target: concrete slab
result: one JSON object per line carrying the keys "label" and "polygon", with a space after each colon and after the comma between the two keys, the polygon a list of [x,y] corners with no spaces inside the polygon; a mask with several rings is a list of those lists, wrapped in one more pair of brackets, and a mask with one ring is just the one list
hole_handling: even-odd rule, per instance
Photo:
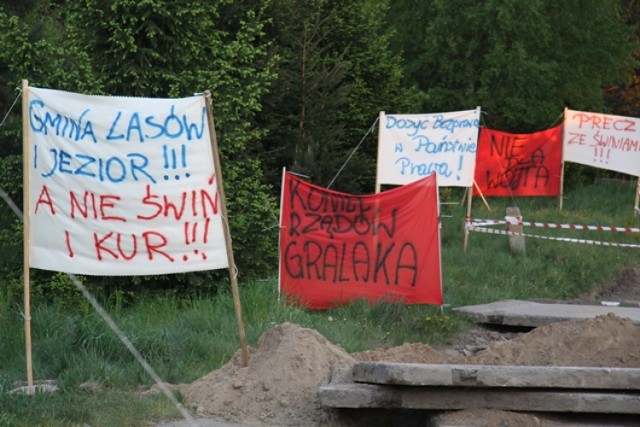
{"label": "concrete slab", "polygon": [[324,406],[338,408],[383,408],[440,410],[477,409],[490,409],[533,412],[611,413],[628,414],[640,414],[640,393],[553,391],[534,389],[497,389],[458,387],[412,387],[349,383],[347,384],[332,384],[320,387],[319,392],[320,403]]}
{"label": "concrete slab", "polygon": [[578,389],[605,390],[640,390],[640,369],[634,368],[572,367],[546,366],[482,365],[396,363],[384,362],[357,362],[353,368],[353,379],[357,382],[394,385],[421,386],[497,387]]}
{"label": "concrete slab", "polygon": [[631,319],[636,325],[640,325],[640,307],[608,306],[545,303],[517,300],[504,300],[487,304],[466,306],[453,308],[453,312],[466,316],[479,323],[532,327],[538,327],[554,322],[578,319],[588,319],[612,313],[619,317]]}

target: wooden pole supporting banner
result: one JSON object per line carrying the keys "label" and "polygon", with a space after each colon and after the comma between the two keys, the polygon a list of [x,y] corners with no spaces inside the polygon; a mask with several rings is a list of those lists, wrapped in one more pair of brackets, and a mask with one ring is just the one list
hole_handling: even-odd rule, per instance
{"label": "wooden pole supporting banner", "polygon": [[282,206],[284,206],[284,194],[286,174],[286,167],[283,167],[282,172],[280,203],[281,208],[279,214],[279,218],[278,251],[278,305],[281,301],[281,286],[282,276],[281,274],[282,268],[281,243],[281,236],[283,225],[283,217]]}
{"label": "wooden pole supporting banner", "polygon": [[381,184],[379,180],[380,172],[379,170],[380,166],[380,157],[381,153],[380,148],[380,139],[381,131],[383,127],[383,123],[385,116],[385,112],[381,111],[379,114],[379,123],[378,138],[378,142],[377,161],[375,185],[375,194],[381,193]]}
{"label": "wooden pole supporting banner", "polygon": [[558,199],[558,210],[562,212],[563,206],[563,192],[565,165],[564,161],[563,160],[561,166],[560,185],[560,189]]}
{"label": "wooden pole supporting banner", "polygon": [[28,89],[29,87],[28,80],[22,80],[22,121],[23,143],[23,219],[24,223],[23,240],[23,263],[24,297],[24,316],[27,378],[27,386],[33,386],[33,380],[32,353],[31,336],[30,295],[30,207],[29,188],[30,184],[29,171],[31,153],[29,135],[29,113],[28,115],[29,103]]}
{"label": "wooden pole supporting banner", "polygon": [[467,228],[467,221],[469,221],[471,217],[472,197],[473,191],[473,187],[467,187],[467,205],[465,218],[464,231],[464,238],[463,249],[466,254],[468,244],[469,232]]}
{"label": "wooden pole supporting banner", "polygon": [[[561,168],[560,177],[558,201],[558,210],[562,212],[563,206],[563,193],[564,179],[565,169],[564,152],[563,148],[562,153]],[[566,106],[564,110],[563,123],[563,134],[562,143],[564,146],[564,142],[566,139],[564,123],[566,122],[567,108]]]}
{"label": "wooden pole supporting banner", "polygon": [[[464,237],[463,250],[466,254],[468,243],[469,235],[469,231],[467,228],[467,222],[471,220],[472,199],[473,195],[474,184],[477,189],[483,201],[489,210],[491,210],[474,178],[472,185],[466,189],[468,198],[467,199],[467,207],[465,216],[464,229]],[[480,118],[480,114],[481,107],[477,105],[478,117]],[[478,129],[479,134],[480,129]]]}
{"label": "wooden pole supporting banner", "polygon": [[640,177],[639,175],[636,190],[634,206],[634,215],[636,215],[640,214],[640,209],[639,205],[640,199]]}
{"label": "wooden pole supporting banner", "polygon": [[473,184],[481,198],[484,204],[490,212],[491,210],[491,209],[479,186],[475,180],[474,179]]}
{"label": "wooden pole supporting banner", "polygon": [[246,339],[238,287],[236,267],[232,249],[232,244],[224,193],[224,188],[221,169],[221,165],[212,110],[212,103],[211,92],[207,90],[205,93],[205,102],[212,149],[212,154],[214,162],[216,177],[217,190],[220,197],[220,203],[222,218],[223,231],[225,236],[225,240],[234,305],[238,326],[239,335],[244,367],[248,366],[249,360],[249,351]]}

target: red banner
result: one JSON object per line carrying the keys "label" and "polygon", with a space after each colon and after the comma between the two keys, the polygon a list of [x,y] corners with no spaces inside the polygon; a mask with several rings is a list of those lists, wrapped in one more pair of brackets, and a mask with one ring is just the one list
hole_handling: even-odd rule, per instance
{"label": "red banner", "polygon": [[285,172],[281,211],[280,248],[280,290],[283,295],[311,309],[323,309],[349,301],[365,299],[371,302],[384,300],[413,304],[442,304],[440,242],[438,212],[438,193],[435,174],[409,184],[374,195],[357,196],[325,189],[306,182]]}
{"label": "red banner", "polygon": [[[513,134],[485,128],[480,128],[480,133],[476,160],[475,181],[484,196],[556,196],[560,194],[560,184],[562,153],[562,124],[553,128],[530,134]],[[477,195],[477,189],[473,192]]]}

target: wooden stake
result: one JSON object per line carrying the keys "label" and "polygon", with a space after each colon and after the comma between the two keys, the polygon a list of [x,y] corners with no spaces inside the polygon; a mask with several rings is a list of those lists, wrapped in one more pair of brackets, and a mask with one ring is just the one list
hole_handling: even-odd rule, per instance
{"label": "wooden stake", "polygon": [[236,266],[234,259],[226,206],[220,159],[212,109],[212,103],[211,94],[208,90],[204,93],[212,151],[216,175],[217,190],[220,197],[223,230],[225,236],[225,240],[234,305],[238,326],[240,343],[242,352],[244,367],[248,366],[249,358],[249,351],[247,346],[237,280]]}
{"label": "wooden stake", "polygon": [[468,243],[469,232],[466,226],[467,226],[467,221],[470,220],[471,215],[472,199],[472,195],[473,189],[472,187],[468,187],[466,191],[467,191],[467,206],[465,219],[464,230],[464,240],[463,247],[465,254],[467,249]]}
{"label": "wooden stake", "polygon": [[31,334],[30,297],[30,208],[29,188],[30,184],[29,174],[31,153],[29,135],[29,116],[28,111],[29,107],[28,84],[28,80],[22,80],[22,116],[23,148],[23,220],[24,224],[23,239],[23,263],[24,297],[24,315],[25,337],[26,353],[27,385],[32,387],[33,381]]}
{"label": "wooden stake", "polygon": [[[478,191],[486,205],[489,210],[491,210],[475,181],[474,180],[472,185],[466,190],[468,198],[467,199],[467,206],[464,227],[464,238],[463,249],[466,254],[468,244],[469,232],[467,228],[467,221],[469,221],[471,217],[472,200],[473,190],[473,185],[477,185]],[[477,106],[478,113],[478,117],[480,117],[480,113],[481,107]]]}
{"label": "wooden stake", "polygon": [[[286,171],[286,167],[283,167],[282,173],[281,188],[280,203],[279,226],[279,233],[282,233],[283,219],[283,211],[282,207],[284,206],[284,194]],[[278,304],[282,303],[281,302],[281,284],[282,278],[281,274],[282,268],[282,262],[280,242],[280,234],[278,237],[278,261],[279,259],[278,268]]]}
{"label": "wooden stake", "polygon": [[[526,255],[525,239],[523,234],[524,230],[522,225],[518,224],[507,224],[506,229],[507,232],[516,233],[514,234],[508,234],[508,239],[511,251],[520,255]],[[506,207],[506,216],[509,217],[516,218],[521,221],[522,219],[521,213],[518,207]]]}
{"label": "wooden stake", "polygon": [[380,146],[380,137],[383,126],[383,123],[385,119],[385,112],[381,111],[379,114],[379,120],[378,127],[379,125],[378,138],[378,143],[377,166],[376,172],[375,189],[374,188],[375,194],[381,193],[381,184],[379,180],[380,170],[379,171],[380,165],[380,153],[381,155]]}
{"label": "wooden stake", "polygon": [[474,186],[478,192],[483,202],[489,211],[491,211],[491,209],[489,205],[480,188],[475,180],[474,179],[473,184]]}
{"label": "wooden stake", "polygon": [[634,206],[634,215],[640,214],[639,201],[640,203],[640,177],[639,175],[636,190],[636,192]]}
{"label": "wooden stake", "polygon": [[[564,152],[564,148],[562,151],[561,173],[560,178],[560,190],[558,198],[558,208],[561,212],[563,208],[563,195],[564,177],[565,169]],[[564,110],[563,127],[563,136],[562,143],[564,146],[565,137],[565,133],[564,123],[566,122],[567,108],[566,106]]]}
{"label": "wooden stake", "polygon": [[560,187],[560,193],[558,197],[558,210],[562,212],[563,206],[563,189],[565,164],[563,160],[561,166]]}

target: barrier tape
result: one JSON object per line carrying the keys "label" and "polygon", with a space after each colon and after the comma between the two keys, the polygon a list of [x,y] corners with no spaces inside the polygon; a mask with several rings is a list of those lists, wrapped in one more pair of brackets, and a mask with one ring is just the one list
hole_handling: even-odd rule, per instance
{"label": "barrier tape", "polygon": [[509,235],[518,236],[537,238],[545,240],[553,240],[576,243],[586,244],[600,246],[619,247],[636,248],[640,248],[640,244],[617,243],[613,242],[608,242],[585,239],[581,239],[561,237],[545,236],[521,233],[511,231],[494,229],[468,224],[466,229],[470,231],[474,231],[491,234]]}
{"label": "barrier tape", "polygon": [[468,220],[475,226],[500,225],[517,225],[534,227],[554,229],[588,230],[595,231],[627,232],[634,233],[640,233],[640,228],[630,227],[618,227],[598,226],[586,225],[564,224],[547,223],[543,222],[533,222],[523,221],[518,217],[505,217],[505,220],[473,219]]}

